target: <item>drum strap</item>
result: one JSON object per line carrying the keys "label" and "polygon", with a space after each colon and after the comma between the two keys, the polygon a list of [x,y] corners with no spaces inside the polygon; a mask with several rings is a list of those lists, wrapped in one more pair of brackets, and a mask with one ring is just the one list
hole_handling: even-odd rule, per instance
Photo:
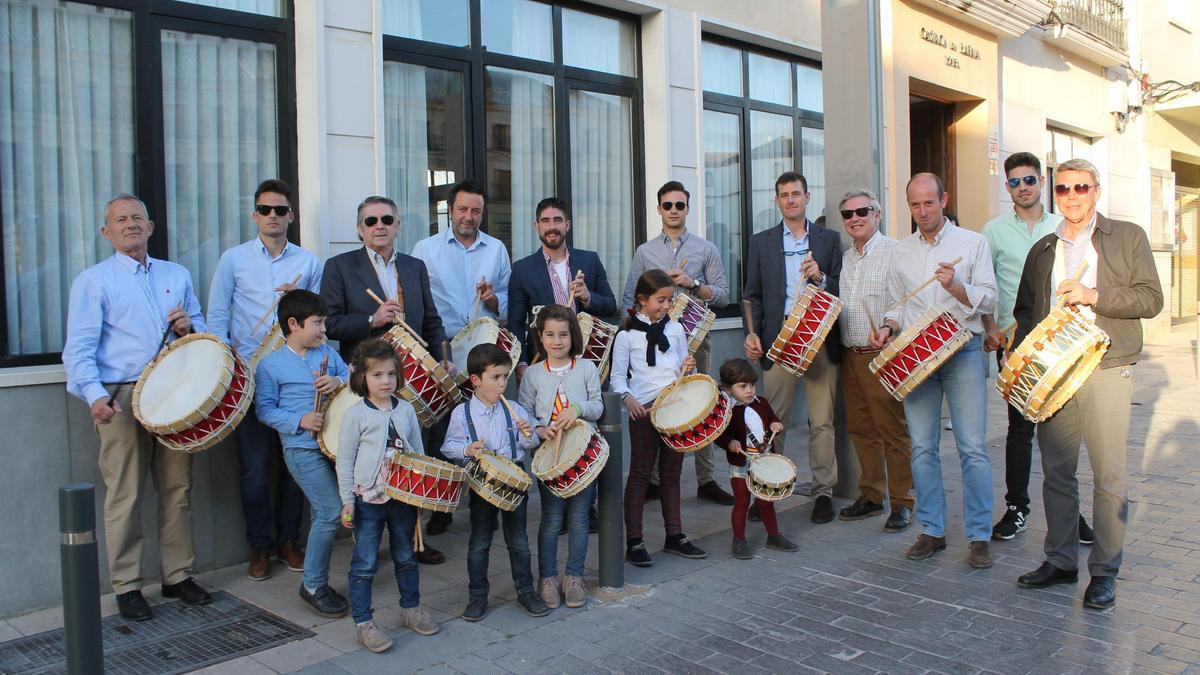
{"label": "drum strap", "polygon": [[[501,410],[504,415],[506,424],[505,428],[509,439],[510,451],[510,457],[517,458],[517,446],[514,432],[513,431],[513,420],[506,406],[500,405]],[[470,405],[473,397],[466,402],[465,418],[467,425],[469,437],[472,443],[480,440],[472,418]]]}

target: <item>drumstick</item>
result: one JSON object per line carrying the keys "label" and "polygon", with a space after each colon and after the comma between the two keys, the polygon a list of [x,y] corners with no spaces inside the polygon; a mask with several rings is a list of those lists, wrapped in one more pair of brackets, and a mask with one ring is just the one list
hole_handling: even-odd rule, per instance
{"label": "drumstick", "polygon": [[451,362],[452,358],[452,354],[450,344],[448,341],[444,340],[440,343],[442,354],[442,362]]}
{"label": "drumstick", "polygon": [[[275,311],[283,294],[279,294],[275,299],[266,312],[259,319],[250,331],[251,335],[255,333],[258,329]],[[301,274],[297,274],[290,283],[294,286],[300,279],[302,275]]]}
{"label": "drumstick", "polygon": [[[366,288],[365,290],[368,295],[381,306],[386,302],[379,296],[370,288]],[[398,323],[399,317],[393,315],[393,323]]]}
{"label": "drumstick", "polygon": [[756,335],[753,319],[753,311],[751,302],[747,299],[743,299],[741,302],[744,317],[746,324],[748,336]]}
{"label": "drumstick", "polygon": [[[166,328],[164,331],[156,352],[161,351],[165,345],[171,331],[171,326],[168,322]],[[173,309],[179,309],[183,307],[184,301],[181,300]]]}
{"label": "drumstick", "polygon": [[425,549],[423,541],[421,518],[421,509],[417,509],[414,529],[413,546],[414,552],[423,552]]}
{"label": "drumstick", "polygon": [[876,325],[870,312],[870,310],[865,298],[861,298],[860,300],[863,306],[863,309],[867,319],[872,334],[876,333]]}
{"label": "drumstick", "polygon": [[[1072,281],[1078,282],[1082,277],[1088,266],[1087,260],[1085,258],[1080,264],[1075,273],[1071,278]],[[1060,308],[1065,305],[1065,298],[1060,294],[1055,304],[1055,308]]]}
{"label": "drumstick", "polygon": [[[515,409],[511,403],[502,394],[500,399],[508,409],[510,414],[514,420],[514,424],[521,419],[517,414]],[[529,439],[532,435],[531,431],[522,431],[522,435]]]}
{"label": "drumstick", "polygon": [[406,320],[406,307],[404,297],[404,292],[401,283],[400,283],[398,270],[396,270],[396,301],[400,306],[399,318],[402,323]]}
{"label": "drumstick", "polygon": [[[914,297],[925,288],[937,279],[936,273],[912,291],[891,305],[887,311],[890,311],[902,305]],[[961,255],[949,264],[954,267],[962,261]]]}
{"label": "drumstick", "polygon": [[[325,353],[320,369],[320,376],[326,376],[328,368],[329,355]],[[314,406],[313,408],[314,412],[319,412],[321,405],[322,395],[318,388],[315,395]],[[310,433],[312,438],[317,438],[317,432],[313,429]]]}

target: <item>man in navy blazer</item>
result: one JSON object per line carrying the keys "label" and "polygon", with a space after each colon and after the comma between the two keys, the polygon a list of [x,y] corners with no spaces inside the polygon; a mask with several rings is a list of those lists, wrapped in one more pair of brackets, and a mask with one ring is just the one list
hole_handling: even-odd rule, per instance
{"label": "man in navy blazer", "polygon": [[570,210],[565,201],[554,196],[539,201],[535,211],[535,227],[542,245],[537,251],[513,264],[508,293],[508,328],[523,346],[517,373],[520,378],[526,366],[533,360],[536,349],[529,327],[533,306],[559,304],[610,321],[616,310],[616,301],[600,258],[596,252],[569,247],[566,243],[571,226]]}
{"label": "man in navy blazer", "polygon": [[[841,348],[836,332],[823,345],[802,378],[797,378],[783,368],[774,368],[765,355],[765,347],[775,340],[794,301],[809,283],[837,296],[842,259],[840,236],[835,232],[815,225],[807,219],[806,210],[810,198],[806,178],[797,172],[785,172],[776,180],[776,203],[782,214],[781,224],[751,236],[743,297],[751,303],[754,331],[744,341],[744,352],[749,359],[759,359],[764,372],[765,395],[786,425],[790,419],[797,386],[802,379],[806,389],[809,424],[809,464],[812,471],[812,494],[815,498],[811,519],[815,523],[830,522],[833,517],[832,490],[837,478],[834,423],[834,405]],[[784,438],[780,433],[777,450],[783,452]]]}

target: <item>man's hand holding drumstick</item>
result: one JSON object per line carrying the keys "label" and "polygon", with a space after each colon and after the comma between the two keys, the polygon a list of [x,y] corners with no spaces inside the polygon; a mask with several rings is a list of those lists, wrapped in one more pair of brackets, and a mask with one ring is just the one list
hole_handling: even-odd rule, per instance
{"label": "man's hand holding drumstick", "polygon": [[743,314],[748,333],[743,344],[743,350],[748,359],[754,361],[762,358],[764,353],[762,343],[760,337],[756,334],[753,317],[753,310],[751,301],[743,298],[742,303]]}
{"label": "man's hand holding drumstick", "polygon": [[378,308],[371,318],[370,324],[372,328],[377,328],[392,323],[399,323],[404,309],[397,300],[391,299],[385,300],[381,298],[371,289],[367,287],[366,291],[369,296],[379,304]]}
{"label": "man's hand holding drumstick", "polygon": [[585,307],[590,306],[591,295],[585,283],[584,274],[582,270],[578,270],[570,285],[570,292],[573,299]]}

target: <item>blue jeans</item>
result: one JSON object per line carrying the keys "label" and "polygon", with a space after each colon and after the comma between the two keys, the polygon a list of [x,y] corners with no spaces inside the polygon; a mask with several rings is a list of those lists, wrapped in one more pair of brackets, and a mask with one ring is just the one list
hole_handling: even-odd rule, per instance
{"label": "blue jeans", "polygon": [[539,481],[541,500],[541,520],[538,535],[539,561],[539,573],[542,578],[555,577],[558,573],[557,560],[559,533],[565,514],[568,526],[568,554],[565,571],[567,576],[583,576],[588,546],[589,510],[593,497],[594,489],[593,485],[567,499],[556,496]]}
{"label": "blue jeans", "polygon": [[349,572],[348,590],[352,616],[356,623],[364,623],[373,620],[373,611],[371,606],[372,586],[378,565],[379,549],[384,527],[388,529],[391,556],[394,563],[394,573],[400,593],[400,606],[405,609],[419,606],[419,573],[412,546],[417,510],[412,506],[391,499],[383,504],[369,504],[355,497],[354,544]]}
{"label": "blue jeans", "polygon": [[980,337],[976,335],[957,353],[904,399],[904,408],[912,446],[911,464],[916,495],[916,514],[927,535],[944,538],[948,517],[939,452],[943,394],[948,402],[962,473],[965,529],[968,541],[987,541],[991,538],[993,497],[991,464],[986,447],[986,411],[987,399],[986,372]]}
{"label": "blue jeans", "polygon": [[502,511],[471,491],[470,496],[470,522],[471,528],[468,546],[467,564],[469,579],[469,595],[471,599],[487,599],[489,592],[489,556],[497,517],[500,520],[506,545],[508,549],[513,581],[519,596],[533,593],[533,580],[531,568],[531,556],[526,533],[528,496],[513,512]]}
{"label": "blue jeans", "polygon": [[[252,404],[243,420],[234,430],[240,469],[240,493],[248,543],[254,550],[268,549],[272,544],[295,543],[299,540],[299,529],[304,503],[304,494],[285,467],[280,453],[278,436],[275,431],[258,420]],[[272,502],[270,498],[269,477],[273,469],[276,473],[275,519],[272,518]],[[275,525],[276,537],[273,542],[271,535],[272,525]]]}
{"label": "blue jeans", "polygon": [[341,504],[333,465],[319,450],[306,448],[284,448],[285,462],[294,479],[309,500],[311,521],[304,564],[303,586],[315,590],[328,583],[330,557],[339,523]]}

